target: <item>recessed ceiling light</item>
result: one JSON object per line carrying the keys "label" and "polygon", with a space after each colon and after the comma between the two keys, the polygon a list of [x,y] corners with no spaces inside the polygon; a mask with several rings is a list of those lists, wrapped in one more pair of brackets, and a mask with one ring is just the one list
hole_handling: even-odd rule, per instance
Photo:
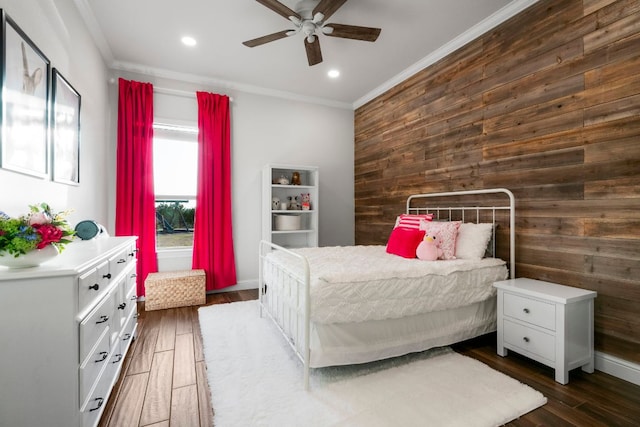
{"label": "recessed ceiling light", "polygon": [[334,69],[328,71],[328,76],[335,79],[335,78],[339,77],[340,73],[338,70]]}
{"label": "recessed ceiling light", "polygon": [[188,36],[184,36],[181,40],[184,45],[189,46],[194,46],[197,44],[196,40],[192,37]]}

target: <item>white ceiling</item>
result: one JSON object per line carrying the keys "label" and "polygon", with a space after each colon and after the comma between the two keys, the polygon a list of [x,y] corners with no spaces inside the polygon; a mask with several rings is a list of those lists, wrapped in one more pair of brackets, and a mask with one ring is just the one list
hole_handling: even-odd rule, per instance
{"label": "white ceiling", "polygon": [[[173,78],[221,87],[302,99],[346,107],[357,107],[412,74],[532,4],[537,0],[348,0],[327,22],[382,28],[382,32],[375,43],[322,36],[320,40],[324,61],[312,67],[308,67],[302,33],[253,48],[242,45],[244,41],[294,27],[289,21],[254,0],[84,0],[75,0],[108,65],[115,70],[140,71],[161,77]],[[194,48],[185,47],[180,40],[185,34],[196,38],[198,43]],[[338,69],[342,75],[334,81],[326,76],[330,68]],[[281,0],[289,8],[296,10],[297,0]]]}

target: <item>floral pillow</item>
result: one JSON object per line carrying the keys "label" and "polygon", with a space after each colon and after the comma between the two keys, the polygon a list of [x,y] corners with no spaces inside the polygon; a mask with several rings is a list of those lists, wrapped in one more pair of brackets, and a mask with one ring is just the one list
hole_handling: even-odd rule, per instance
{"label": "floral pillow", "polygon": [[443,253],[440,259],[449,260],[456,259],[456,242],[459,226],[460,228],[461,221],[434,222],[426,221],[421,221],[420,225],[420,229],[423,230],[430,235],[436,234],[440,236],[441,242],[440,247]]}
{"label": "floral pillow", "polygon": [[392,254],[404,257],[405,258],[416,258],[416,251],[417,247],[423,239],[426,231],[421,230],[401,227],[393,228],[386,247],[386,252]]}
{"label": "floral pillow", "polygon": [[399,227],[416,229],[420,229],[420,223],[422,220],[427,221],[433,221],[433,214],[401,214],[396,218],[396,222],[394,228]]}

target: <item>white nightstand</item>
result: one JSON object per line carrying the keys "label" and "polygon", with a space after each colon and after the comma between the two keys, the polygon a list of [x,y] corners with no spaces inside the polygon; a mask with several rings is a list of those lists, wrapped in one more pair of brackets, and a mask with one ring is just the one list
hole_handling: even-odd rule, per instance
{"label": "white nightstand", "polygon": [[555,380],[563,385],[568,383],[570,370],[580,366],[584,372],[592,373],[594,369],[593,330],[594,314],[593,302],[597,292],[526,278],[519,278],[493,283],[498,291],[497,354],[506,357],[508,348],[555,369]]}

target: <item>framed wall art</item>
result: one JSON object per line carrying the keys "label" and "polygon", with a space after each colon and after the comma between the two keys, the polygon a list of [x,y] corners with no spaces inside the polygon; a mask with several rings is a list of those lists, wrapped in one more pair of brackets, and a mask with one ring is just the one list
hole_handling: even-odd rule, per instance
{"label": "framed wall art", "polygon": [[47,177],[49,173],[48,119],[50,63],[47,58],[7,14],[4,10],[0,10],[2,30],[2,36],[1,97],[1,112],[0,116],[2,131],[0,142],[0,167],[40,177]]}
{"label": "framed wall art", "polygon": [[52,103],[51,128],[53,155],[52,167],[53,171],[53,180],[59,182],[70,184],[79,184],[80,119],[81,96],[65,78],[61,75],[57,69],[53,67],[52,78]]}

